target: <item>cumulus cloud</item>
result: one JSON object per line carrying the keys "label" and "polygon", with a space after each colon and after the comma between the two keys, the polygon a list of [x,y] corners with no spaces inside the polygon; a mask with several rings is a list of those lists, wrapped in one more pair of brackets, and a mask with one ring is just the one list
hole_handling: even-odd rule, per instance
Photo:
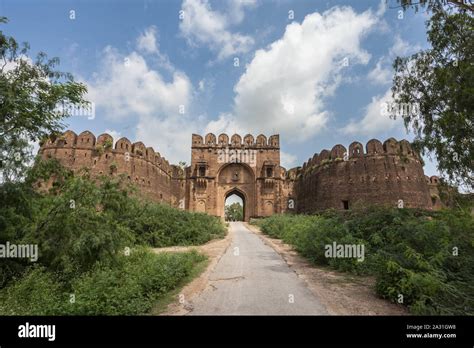
{"label": "cumulus cloud", "polygon": [[376,13],[376,16],[379,17],[383,16],[385,13],[387,9],[387,1],[385,0],[380,0]]}
{"label": "cumulus cloud", "polygon": [[228,19],[232,21],[233,24],[237,24],[242,22],[245,16],[245,12],[246,8],[255,8],[258,4],[256,0],[228,0],[229,4],[229,8],[228,12],[229,14]]}
{"label": "cumulus cloud", "polygon": [[392,46],[389,51],[389,54],[390,58],[394,58],[397,56],[404,56],[420,49],[422,48],[418,45],[412,45],[406,41],[401,38],[400,35],[397,34],[394,39],[394,42]]}
{"label": "cumulus cloud", "polygon": [[185,73],[174,71],[171,82],[166,82],[158,71],[151,69],[143,56],[135,52],[124,56],[111,46],[107,46],[103,51],[103,57],[100,70],[88,83],[89,89],[88,98],[98,106],[103,108],[108,118],[119,119],[131,115],[150,115],[154,114],[165,115],[178,114],[180,105],[189,105],[192,91],[192,85]]}
{"label": "cumulus cloud", "polygon": [[157,34],[157,30],[155,26],[152,26],[148,28],[137,38],[137,48],[142,51],[149,53],[159,53],[156,36]]}
{"label": "cumulus cloud", "polygon": [[290,169],[296,166],[297,164],[297,156],[291,154],[283,151],[280,151],[280,158],[281,166],[285,167],[286,169]]}
{"label": "cumulus cloud", "polygon": [[205,133],[212,133],[217,134],[224,133],[233,134],[235,133],[240,134],[253,133],[247,129],[242,128],[235,118],[231,113],[221,113],[216,120],[211,120],[207,125],[205,129]]}
{"label": "cumulus cloud", "polygon": [[[146,146],[152,146],[169,160],[174,163],[184,158],[184,150],[188,151],[191,144],[191,135],[195,130],[198,120],[192,119],[189,113],[193,100],[194,89],[190,80],[186,74],[172,67],[171,78],[167,82],[158,69],[151,68],[143,55],[136,51],[127,54],[123,54],[111,46],[107,46],[103,51],[99,72],[94,74],[88,82],[88,99],[95,103],[96,107],[111,121],[122,121],[126,119],[137,124],[135,131],[135,139],[144,142]],[[154,28],[148,28],[137,40],[137,50],[150,53],[159,54]]]}
{"label": "cumulus cloud", "polygon": [[421,46],[417,45],[412,45],[403,39],[397,34],[394,38],[393,44],[390,48],[387,55],[382,56],[377,62],[375,67],[371,70],[367,76],[368,79],[371,83],[381,85],[386,84],[391,82],[393,74],[392,68],[391,66],[394,60],[398,56],[405,56],[421,49]]}
{"label": "cumulus cloud", "polygon": [[359,121],[352,120],[347,126],[343,128],[343,133],[353,135],[375,136],[385,131],[403,127],[402,119],[399,117],[395,120],[391,119],[386,111],[387,109],[387,105],[392,105],[393,101],[391,91],[389,88],[385,93],[385,94],[373,97],[371,102],[365,107],[365,116]]}
{"label": "cumulus cloud", "polygon": [[136,134],[136,138],[143,142],[147,146],[151,146],[170,162],[176,164],[180,161],[184,161],[190,164],[190,157],[191,139],[192,133],[195,133],[198,125],[195,120],[185,117],[153,117],[147,116],[141,118],[137,126]]}
{"label": "cumulus cloud", "polygon": [[152,25],[144,30],[139,36],[136,40],[136,45],[137,51],[146,56],[153,56],[153,62],[157,64],[159,67],[167,69],[169,71],[173,72],[175,69],[171,63],[166,55],[160,52],[159,48],[158,37],[158,31],[156,26]]}
{"label": "cumulus cloud", "polygon": [[[386,114],[382,112],[382,108],[388,103],[392,104],[391,91],[389,88],[384,95],[374,97],[370,103],[365,108],[365,114],[363,118],[358,121],[352,120],[342,131],[347,134],[355,134],[375,136],[379,133],[384,131],[403,127],[401,116],[395,121],[389,118]],[[392,81],[393,73],[391,66],[394,59],[398,56],[406,56],[421,49],[420,45],[413,45],[403,39],[397,34],[394,38],[393,43],[386,55],[381,57],[377,62],[376,66],[371,70],[367,76],[368,80],[373,84],[384,85],[388,84]]]}
{"label": "cumulus cloud", "polygon": [[252,132],[281,133],[290,139],[302,141],[324,129],[329,117],[324,104],[325,98],[334,93],[340,83],[345,61],[349,61],[351,65],[356,64],[367,64],[371,55],[361,48],[361,41],[365,34],[371,30],[377,21],[376,17],[370,10],[359,14],[347,7],[335,7],[323,13],[313,13],[306,16],[302,23],[294,22],[288,25],[282,38],[270,44],[267,48],[256,51],[254,58],[246,67],[245,72],[234,87],[235,94],[233,115],[224,115],[212,124],[248,130]]}
{"label": "cumulus cloud", "polygon": [[179,26],[181,34],[187,41],[190,45],[195,46],[202,44],[207,45],[213,51],[217,53],[218,61],[237,54],[248,52],[254,43],[253,38],[249,36],[231,32],[228,27],[230,22],[237,22],[242,20],[243,16],[243,8],[253,3],[242,0],[241,2],[234,1],[234,6],[237,12],[233,12],[233,19],[217,11],[213,11],[210,4],[207,0],[184,0],[182,4],[183,17]]}
{"label": "cumulus cloud", "polygon": [[204,91],[205,89],[205,80],[203,79],[199,81],[198,86],[198,87],[200,91]]}
{"label": "cumulus cloud", "polygon": [[0,71],[5,74],[17,68],[20,64],[20,62],[22,62],[27,65],[33,65],[33,61],[29,56],[23,55],[19,55],[17,59],[18,60],[7,60],[4,62],[2,61],[0,65]]}
{"label": "cumulus cloud", "polygon": [[377,63],[374,69],[370,71],[367,77],[368,77],[369,81],[373,83],[374,84],[384,85],[390,83],[392,80],[393,73],[391,69],[389,69],[387,65],[384,65],[383,59],[380,59]]}

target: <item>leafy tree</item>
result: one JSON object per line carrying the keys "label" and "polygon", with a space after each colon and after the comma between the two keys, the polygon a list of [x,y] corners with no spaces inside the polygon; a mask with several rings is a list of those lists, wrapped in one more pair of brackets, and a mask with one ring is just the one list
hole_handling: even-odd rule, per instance
{"label": "leafy tree", "polygon": [[[4,182],[20,178],[30,157],[29,142],[39,141],[48,135],[56,133],[64,127],[60,120],[64,117],[68,116],[67,112],[58,112],[58,106],[73,105],[85,106],[89,104],[83,97],[86,92],[85,84],[75,82],[71,74],[62,72],[55,69],[59,62],[58,58],[48,59],[46,53],[40,52],[34,62],[28,55],[29,47],[27,43],[20,44],[12,37],[6,35],[0,30],[0,168]],[[0,24],[7,23],[7,17],[0,17]]]}
{"label": "leafy tree", "polygon": [[405,10],[410,7],[415,9],[416,12],[420,8],[427,8],[428,10],[432,10],[440,6],[444,6],[449,9],[458,7],[460,9],[465,10],[474,11],[474,7],[471,0],[461,0],[463,1],[457,0],[397,0],[401,7]]}
{"label": "leafy tree", "polygon": [[238,202],[234,202],[234,203],[225,206],[225,219],[228,221],[242,221],[243,219],[243,209],[242,205]]}
{"label": "leafy tree", "polygon": [[[473,169],[474,147],[474,126],[473,122],[474,110],[474,67],[472,63],[474,59],[474,19],[470,10],[464,10],[460,7],[450,11],[435,2],[422,1],[423,5],[428,3],[433,14],[427,22],[427,33],[431,48],[417,53],[409,57],[397,57],[394,62],[395,75],[392,89],[395,105],[416,105],[416,112],[403,112],[402,116],[407,129],[412,128],[415,134],[414,145],[423,153],[434,153],[439,164],[439,169],[449,181],[474,187]],[[395,107],[391,112],[392,118],[400,115]],[[406,4],[411,2],[401,1]]]}
{"label": "leafy tree", "polygon": [[50,269],[60,271],[65,276],[73,275],[77,272],[81,273],[88,270],[99,260],[103,262],[114,260],[117,252],[133,245],[134,239],[132,232],[115,218],[115,211],[119,203],[110,204],[108,199],[124,197],[120,191],[119,187],[105,178],[98,183],[91,180],[87,176],[69,177],[60,188],[60,194],[54,195],[47,195],[36,201],[36,207],[37,211],[34,223],[30,225],[25,240],[31,243],[38,243],[41,250],[41,262]]}
{"label": "leafy tree", "polygon": [[[117,257],[138,244],[147,246],[160,247],[179,245],[200,245],[214,238],[222,237],[225,233],[225,228],[220,219],[203,213],[194,213],[180,210],[164,204],[158,204],[137,196],[136,188],[129,185],[125,176],[120,175],[116,177],[104,176],[91,178],[88,171],[73,172],[65,168],[55,159],[43,160],[37,157],[35,165],[26,172],[25,180],[18,182],[6,182],[0,185],[0,244],[4,244],[8,241],[13,244],[37,244],[40,251],[38,263],[48,271],[56,272],[61,279],[67,281],[91,269],[97,262],[113,267],[117,261]],[[21,277],[31,264],[29,259],[13,258],[0,261],[0,290],[14,279]],[[49,184],[38,189],[38,184],[45,181]]]}

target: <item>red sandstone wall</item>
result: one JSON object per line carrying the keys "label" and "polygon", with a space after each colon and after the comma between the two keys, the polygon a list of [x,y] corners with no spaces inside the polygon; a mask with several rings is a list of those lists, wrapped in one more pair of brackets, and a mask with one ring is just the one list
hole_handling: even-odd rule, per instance
{"label": "red sandstone wall", "polygon": [[444,207],[444,205],[440,197],[440,193],[438,187],[439,182],[439,178],[436,176],[430,176],[432,177],[425,176],[425,180],[429,188],[430,196],[433,209],[438,210]]}
{"label": "red sandstone wall", "polygon": [[331,151],[324,150],[305,163],[299,173],[296,188],[298,200],[298,211],[307,213],[330,208],[344,209],[344,201],[348,201],[350,207],[359,202],[397,207],[399,200],[403,200],[404,207],[432,208],[428,187],[419,156],[412,149],[408,141],[404,140],[398,142],[391,137],[382,145],[379,140],[373,139],[367,143],[365,153],[362,144],[355,142],[351,144],[347,153],[344,146],[336,144]]}
{"label": "red sandstone wall", "polygon": [[[285,179],[285,169],[280,167],[279,136],[274,134],[267,139],[264,135],[260,135],[255,138],[249,134],[243,137],[237,134],[230,137],[226,134],[220,134],[217,138],[214,134],[210,133],[203,137],[196,134],[192,134],[192,158],[189,176],[189,209],[195,211],[205,211],[213,215],[223,216],[224,209],[225,193],[235,187],[244,191],[243,194],[247,196],[246,204],[251,206],[246,208],[246,217],[257,216],[266,216],[282,211],[283,199],[282,183]],[[232,182],[228,166],[230,162],[219,162],[219,153],[226,149],[231,150],[256,151],[255,163],[237,166],[232,170],[241,172],[242,180]],[[198,171],[199,165],[206,165],[206,173],[203,178]],[[267,178],[264,170],[267,166],[271,166],[273,170],[272,176]]]}
{"label": "red sandstone wall", "polygon": [[[78,135],[71,131],[67,131],[53,142],[49,140],[41,146],[39,153],[44,158],[56,158],[65,166],[77,172],[84,168],[88,168],[92,176],[108,175],[115,176],[124,174],[130,182],[136,185],[141,192],[155,201],[167,203],[175,206],[179,206],[179,200],[185,197],[184,173],[181,168],[169,164],[167,160],[152,148],[146,146],[141,142],[132,143],[126,138],[120,138],[113,146],[113,139],[109,134],[103,134],[96,138],[91,132],[85,131]],[[104,145],[112,144],[110,148]]]}
{"label": "red sandstone wall", "polygon": [[[78,135],[71,131],[67,131],[53,142],[49,141],[41,146],[40,153],[43,158],[54,157],[67,167],[77,171],[87,167],[93,176],[124,174],[130,182],[136,184],[140,191],[155,201],[162,202],[193,211],[202,211],[214,215],[223,215],[225,192],[235,186],[246,191],[249,216],[263,216],[290,211],[308,213],[331,208],[343,209],[345,200],[351,207],[358,203],[397,206],[401,199],[405,207],[441,208],[436,177],[425,177],[419,156],[405,139],[399,142],[392,138],[382,143],[375,139],[368,142],[365,148],[358,142],[351,143],[348,150],[342,145],[335,145],[331,151],[323,150],[311,158],[301,167],[288,170],[280,166],[279,136],[275,135],[270,137],[246,135],[243,139],[237,134],[229,138],[225,133],[216,138],[211,132],[203,138],[195,133],[192,137],[192,161],[190,166],[184,169],[170,164],[157,152],[140,142],[132,143],[127,138],[121,138],[110,148],[105,145],[114,143],[111,135],[103,134],[96,138],[91,132],[85,131]],[[234,182],[229,179],[232,174],[224,169],[230,164],[218,162],[218,151],[225,148],[257,150],[255,166],[242,167],[242,181]],[[206,163],[206,174],[202,178],[197,171],[200,163]],[[264,168],[269,165],[273,167],[273,176],[267,178]],[[293,201],[294,207],[290,207],[289,200]]]}

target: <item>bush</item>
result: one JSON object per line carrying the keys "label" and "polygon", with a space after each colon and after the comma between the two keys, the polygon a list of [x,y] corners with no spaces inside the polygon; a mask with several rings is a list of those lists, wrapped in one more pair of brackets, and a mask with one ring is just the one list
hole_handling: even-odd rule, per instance
{"label": "bush", "polygon": [[226,230],[224,224],[218,218],[202,213],[196,213],[179,210],[163,204],[148,203],[140,207],[140,211],[135,217],[127,219],[124,223],[129,229],[133,231],[137,239],[138,243],[155,247],[163,247],[179,245],[185,246],[202,244],[212,239],[224,236]]}
{"label": "bush", "polygon": [[203,261],[205,257],[195,252],[186,253],[160,254],[156,255],[144,250],[139,250],[128,256],[121,257],[119,264],[112,267],[99,264],[90,272],[75,280],[72,285],[72,291],[76,296],[76,302],[67,310],[68,314],[81,315],[131,315],[144,314],[152,308],[154,302],[161,296],[176,287],[178,283],[190,273],[196,263]]}
{"label": "bush", "polygon": [[132,246],[134,242],[133,233],[125,226],[118,223],[108,209],[103,209],[103,191],[88,179],[80,178],[71,178],[63,188],[61,194],[44,196],[36,200],[37,213],[34,220],[30,226],[23,240],[29,243],[38,243],[41,253],[40,262],[49,269],[62,272],[64,276],[72,276],[76,273],[87,272],[98,260],[113,259],[118,251],[122,250],[127,246]]}
{"label": "bush", "polygon": [[[104,177],[93,180],[86,175],[75,175],[66,171],[55,161],[42,161],[37,164],[27,176],[23,183],[5,183],[0,186],[0,244],[8,241],[13,244],[38,244],[39,254],[37,265],[31,266],[30,260],[10,259],[0,262],[0,314],[14,315],[99,314],[117,315],[146,313],[151,307],[155,299],[174,288],[203,258],[195,253],[165,255],[156,255],[136,246],[153,247],[201,244],[225,234],[225,227],[220,219],[203,214],[186,212],[164,205],[141,200],[124,183],[121,179]],[[53,187],[46,193],[35,192],[38,180],[54,180]],[[124,256],[126,246],[136,251],[129,256]],[[76,296],[76,303],[68,302],[72,293]]]}
{"label": "bush", "polygon": [[[147,313],[158,298],[176,287],[189,274],[196,264],[205,260],[206,257],[195,252],[166,254],[154,254],[144,249],[138,249],[128,256],[122,255],[118,257],[115,264],[104,264],[99,262],[89,271],[74,279],[69,283],[64,282],[43,267],[34,266],[27,271],[24,277],[13,283],[0,294],[0,315],[135,315]],[[71,303],[71,295],[75,296]]]}
{"label": "bush", "polygon": [[23,277],[14,282],[0,293],[0,315],[58,315],[62,313],[64,305],[67,300],[66,296],[63,292],[62,285],[52,273],[47,271],[44,267],[38,266],[34,266],[27,269]]}
{"label": "bush", "polygon": [[[154,203],[138,198],[130,188],[125,185],[121,178],[102,177],[94,181],[87,174],[75,176],[61,167],[56,160],[39,162],[27,176],[25,183],[6,183],[0,186],[0,243],[38,244],[40,252],[39,263],[48,270],[59,273],[66,281],[90,270],[96,262],[109,263],[126,247],[131,247],[136,244],[155,247],[162,247],[178,245],[198,245],[225,235],[226,228],[220,219],[206,214],[186,212],[167,205]],[[30,264],[20,259],[14,259],[0,263],[0,289],[6,286],[13,277],[19,277]],[[56,184],[48,193],[39,194],[33,188],[39,180],[46,180],[53,177]]]}
{"label": "bush", "polygon": [[[413,209],[394,209],[378,207],[366,207],[345,212],[335,211],[328,211],[319,215],[275,215],[258,222],[263,232],[273,237],[280,238],[292,245],[303,255],[316,264],[327,265],[340,270],[358,274],[370,274],[376,276],[376,291],[382,297],[397,301],[403,296],[403,302],[414,314],[474,314],[474,220],[469,210],[445,210],[438,212],[431,212]],[[324,246],[334,242],[341,244],[355,244],[364,245],[365,251],[364,263],[353,258],[326,258]]]}

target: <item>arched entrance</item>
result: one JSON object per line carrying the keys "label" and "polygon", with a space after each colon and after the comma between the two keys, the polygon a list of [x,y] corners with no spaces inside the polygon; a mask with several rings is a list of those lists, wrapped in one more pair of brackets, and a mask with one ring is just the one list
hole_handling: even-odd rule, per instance
{"label": "arched entrance", "polygon": [[255,194],[256,190],[255,175],[251,167],[243,163],[232,163],[222,166],[220,169],[217,176],[217,211],[219,216],[225,217],[225,202],[230,196],[235,195],[241,198],[243,203],[243,221],[249,221],[250,217],[255,216]]}
{"label": "arched entrance", "polygon": [[246,221],[245,211],[246,213],[246,203],[245,194],[241,191],[235,188],[228,192],[225,196],[224,203],[225,204],[224,208],[224,212],[226,221]]}

